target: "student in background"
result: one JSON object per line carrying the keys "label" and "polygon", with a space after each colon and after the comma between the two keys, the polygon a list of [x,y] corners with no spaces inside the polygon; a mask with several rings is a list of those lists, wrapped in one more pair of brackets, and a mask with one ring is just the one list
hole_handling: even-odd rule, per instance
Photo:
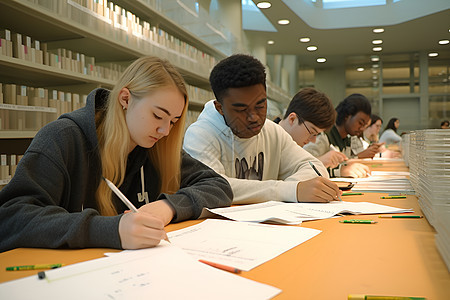
{"label": "student in background", "polygon": [[441,129],[449,129],[449,126],[450,124],[448,120],[445,120],[441,122]]}
{"label": "student in background", "polygon": [[[325,155],[330,151],[337,150],[344,154],[349,158],[357,158],[357,154],[352,152],[352,136],[356,136],[361,135],[364,130],[368,125],[370,121],[371,107],[370,103],[366,97],[360,94],[352,94],[339,103],[336,108],[337,114],[336,122],[329,132],[318,137],[315,143],[310,143],[304,146],[304,149],[320,159],[321,156]],[[335,177],[367,177],[370,173],[370,169],[365,165],[355,162],[348,161],[346,165],[341,164],[335,168],[329,167],[330,176]]]}
{"label": "student in background", "polygon": [[391,118],[388,123],[380,138],[380,143],[384,143],[388,146],[394,144],[398,144],[400,143],[402,139],[397,133],[397,132],[400,122],[398,118]]}
{"label": "student in background", "polygon": [[[336,118],[336,112],[330,100],[327,95],[312,88],[304,88],[295,95],[289,104],[283,119],[279,120],[279,125],[288,133],[298,145],[302,147],[310,142],[315,142],[318,135],[333,126]],[[346,156],[338,151],[330,151],[319,158],[325,167],[335,167],[345,160],[347,160]]]}
{"label": "student in background", "polygon": [[372,114],[370,123],[368,127],[362,132],[360,136],[352,136],[352,145],[353,153],[357,154],[358,158],[372,158],[379,153],[385,150],[384,146],[383,148],[384,143],[377,143],[379,139],[378,135],[382,125],[382,121],[380,117],[376,115]]}
{"label": "student in background", "polygon": [[[214,67],[210,75],[210,83],[217,100],[208,101],[196,122],[187,129],[183,147],[187,152],[227,178],[233,190],[235,204],[263,202],[271,200],[293,202],[327,202],[338,199],[340,192],[336,184],[327,179],[327,173],[322,163],[298,146],[282,128],[270,120],[266,120],[267,108],[266,81],[265,69],[260,61],[249,55],[235,54],[221,61]],[[308,162],[312,162],[324,177],[318,176]]]}
{"label": "student in background", "polygon": [[[231,205],[232,190],[225,179],[203,164],[181,151],[184,124],[188,103],[188,96],[183,78],[169,62],[155,57],[143,57],[132,63],[125,71],[112,91],[97,89],[90,93],[85,107],[60,117],[40,130],[23,157],[12,180],[0,193],[0,252],[17,247],[70,248],[101,247],[131,249],[156,246],[165,236],[164,227],[168,223],[199,217],[203,207],[211,208]],[[128,209],[102,180],[102,176],[112,181],[139,210],[135,213],[123,213]]]}
{"label": "student in background", "polygon": [[373,114],[371,116],[371,122],[369,126],[364,130],[363,136],[363,140],[366,144],[368,146],[364,147],[367,148],[370,144],[379,142],[379,133],[381,129],[383,120],[377,115]]}

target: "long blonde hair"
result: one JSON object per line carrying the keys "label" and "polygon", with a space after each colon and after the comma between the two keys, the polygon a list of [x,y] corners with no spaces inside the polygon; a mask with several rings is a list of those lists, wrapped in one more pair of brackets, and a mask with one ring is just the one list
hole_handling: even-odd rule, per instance
{"label": "long blonde hair", "polygon": [[[112,181],[116,186],[120,186],[124,180],[126,169],[126,165],[130,144],[130,136],[125,117],[125,112],[119,102],[119,92],[126,87],[137,102],[151,92],[161,88],[170,87],[177,88],[184,95],[185,105],[181,117],[173,126],[169,135],[159,140],[153,147],[148,149],[149,155],[153,165],[158,173],[160,180],[160,192],[175,193],[180,187],[181,152],[185,121],[188,104],[188,96],[184,80],[180,74],[168,61],[155,57],[148,56],[137,59],[126,69],[110,93],[106,104],[97,121],[97,132],[102,169],[102,175]],[[111,191],[102,179],[96,193],[96,199],[101,215],[116,215],[117,211],[113,204]]]}

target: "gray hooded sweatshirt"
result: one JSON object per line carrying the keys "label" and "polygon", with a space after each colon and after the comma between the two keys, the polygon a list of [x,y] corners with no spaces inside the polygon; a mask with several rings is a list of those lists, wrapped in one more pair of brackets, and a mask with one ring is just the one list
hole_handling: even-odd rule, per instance
{"label": "gray hooded sweatshirt", "polygon": [[[95,110],[103,106],[110,91],[103,89],[96,89],[89,94],[85,107],[65,115],[43,127],[37,134],[18,165],[16,172],[10,183],[0,191],[0,252],[19,247],[74,248],[100,247],[121,248],[118,227],[122,212],[128,208],[114,195],[112,201],[120,214],[116,216],[100,216],[94,194],[102,177],[95,121]],[[229,206],[232,200],[232,191],[227,181],[208,167],[182,152],[181,184],[179,192],[171,195],[158,193],[159,177],[148,157],[147,150],[138,146],[129,154],[124,182],[118,189],[138,208],[146,203],[138,201],[138,193],[142,193],[141,180],[141,166],[144,171],[144,185],[150,202],[165,198],[175,210],[174,222],[197,218],[204,207],[211,208]]]}

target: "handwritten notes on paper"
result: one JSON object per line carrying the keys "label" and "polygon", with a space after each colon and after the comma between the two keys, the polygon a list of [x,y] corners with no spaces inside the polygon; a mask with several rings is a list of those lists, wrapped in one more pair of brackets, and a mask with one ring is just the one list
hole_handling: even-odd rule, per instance
{"label": "handwritten notes on paper", "polygon": [[178,248],[164,243],[154,248],[131,251],[126,251],[107,257],[76,264],[45,272],[47,277],[43,280],[39,280],[37,276],[33,276],[0,284],[0,299],[32,299],[36,300],[53,299],[106,299],[110,300],[121,299],[241,299],[269,299],[282,292],[277,288],[255,282],[239,276],[207,266],[197,261]]}
{"label": "handwritten notes on paper", "polygon": [[400,213],[411,212],[411,209],[406,209],[365,202],[357,202],[335,201],[328,203],[286,203],[274,201],[248,205],[235,206],[226,208],[208,209],[209,214],[203,212],[202,216],[207,217],[213,215],[219,215],[236,221],[257,222],[268,222],[292,225],[299,224],[303,221],[307,221],[321,219],[330,218],[338,214],[344,213],[355,214],[372,214],[395,213]]}
{"label": "handwritten notes on paper", "polygon": [[248,271],[257,266],[308,240],[320,233],[320,230],[298,227],[292,227],[233,221],[208,219],[199,224],[168,233],[169,238],[174,245],[178,246],[197,259],[202,259]]}

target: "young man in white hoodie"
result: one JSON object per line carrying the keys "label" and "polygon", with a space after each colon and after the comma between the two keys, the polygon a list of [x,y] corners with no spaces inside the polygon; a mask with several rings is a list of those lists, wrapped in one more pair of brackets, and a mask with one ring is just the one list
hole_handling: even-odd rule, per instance
{"label": "young man in white hoodie", "polygon": [[[266,118],[267,109],[266,78],[265,69],[260,61],[249,55],[235,54],[221,61],[213,69],[209,78],[216,100],[209,101],[205,106],[197,121],[187,129],[184,140],[184,148],[190,155],[206,164],[228,180],[234,193],[233,204],[243,204],[263,202],[270,200],[292,202],[327,202],[338,199],[341,193],[336,184],[328,180],[328,172],[321,162],[296,144],[285,130]],[[311,167],[310,162],[315,166],[317,172]]]}

